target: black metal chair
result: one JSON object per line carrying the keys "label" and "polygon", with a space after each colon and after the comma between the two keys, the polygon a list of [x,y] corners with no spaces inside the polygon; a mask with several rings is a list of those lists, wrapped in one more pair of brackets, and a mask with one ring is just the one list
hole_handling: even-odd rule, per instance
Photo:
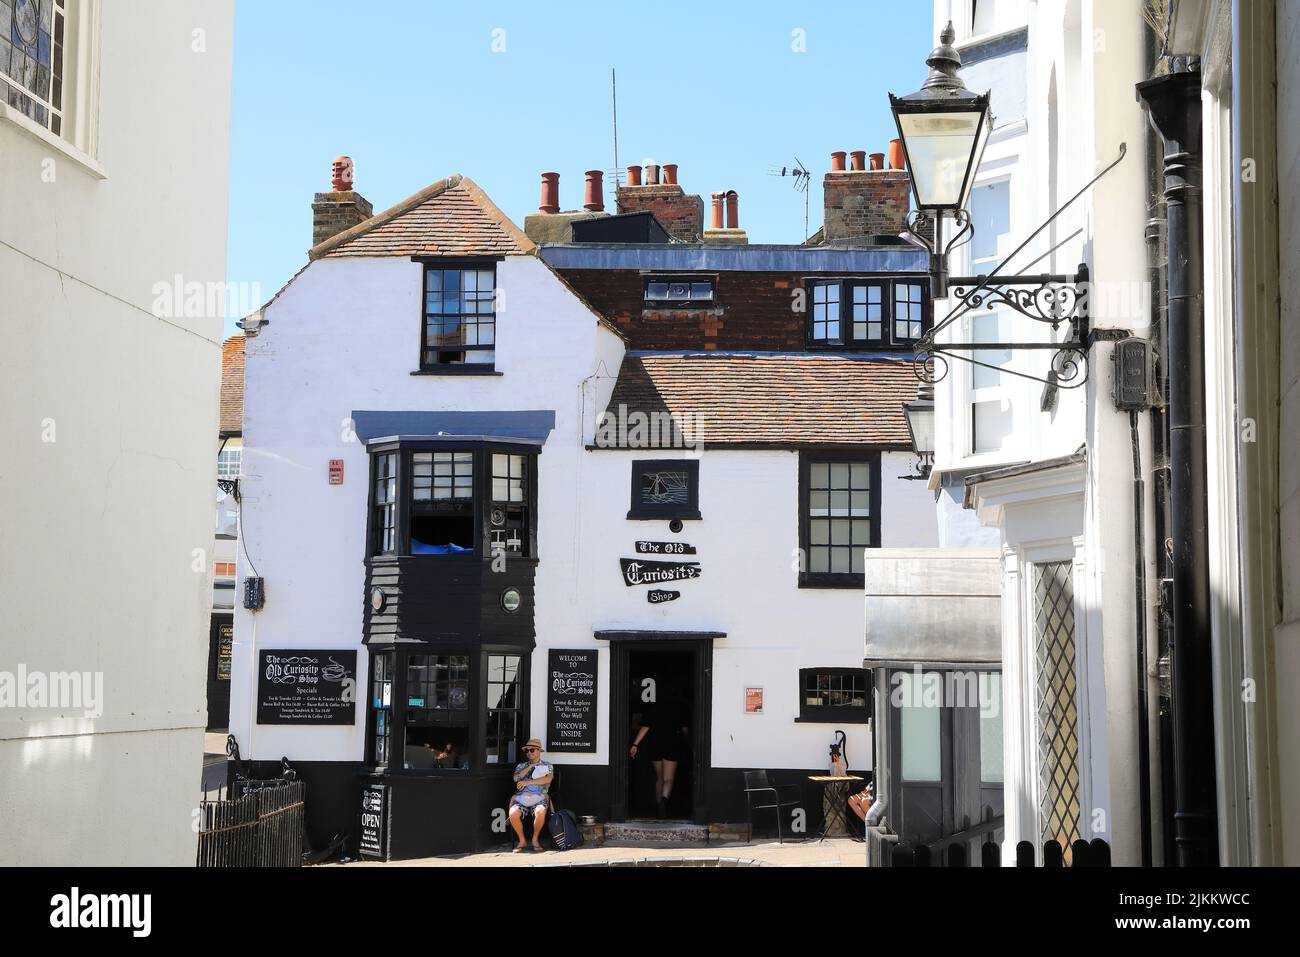
{"label": "black metal chair", "polygon": [[[743,771],[748,809],[748,820],[752,842],[754,827],[752,813],[754,809],[771,809],[775,811],[779,843],[783,843],[781,820],[784,809],[800,806],[802,802],[798,800],[787,800],[782,792],[793,791],[797,794],[799,790],[798,785],[776,785],[769,783],[766,770]],[[770,800],[771,803],[753,803],[757,800]]]}

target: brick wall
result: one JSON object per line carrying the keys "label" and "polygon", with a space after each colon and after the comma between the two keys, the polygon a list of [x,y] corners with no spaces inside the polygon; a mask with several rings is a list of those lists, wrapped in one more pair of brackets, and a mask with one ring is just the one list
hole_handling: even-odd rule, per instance
{"label": "brick wall", "polygon": [[370,218],[374,214],[371,203],[354,190],[340,192],[316,193],[312,204],[313,218],[313,230],[312,247],[316,246],[337,234]]}
{"label": "brick wall", "polygon": [[620,213],[652,212],[667,232],[675,238],[687,242],[699,242],[703,231],[704,207],[702,198],[698,195],[686,195],[679,184],[659,184],[636,186],[620,186],[616,193],[617,206]]}
{"label": "brick wall", "polygon": [[909,207],[909,180],[906,170],[828,172],[824,178],[824,226],[826,243],[862,242],[874,236],[897,235],[903,231]]}

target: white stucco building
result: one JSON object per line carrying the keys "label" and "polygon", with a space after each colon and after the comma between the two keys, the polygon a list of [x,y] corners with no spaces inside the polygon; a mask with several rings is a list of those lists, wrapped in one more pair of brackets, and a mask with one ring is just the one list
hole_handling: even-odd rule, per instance
{"label": "white stucco building", "polygon": [[174,309],[189,282],[224,290],[233,3],[151,0],[128,4],[82,0],[3,0],[0,14],[0,311],[8,344],[0,364],[2,439],[6,452],[0,484],[7,505],[0,590],[6,617],[0,631],[0,865],[191,865],[197,844],[192,822],[199,787],[205,714],[203,669],[212,584],[213,456],[223,316]]}

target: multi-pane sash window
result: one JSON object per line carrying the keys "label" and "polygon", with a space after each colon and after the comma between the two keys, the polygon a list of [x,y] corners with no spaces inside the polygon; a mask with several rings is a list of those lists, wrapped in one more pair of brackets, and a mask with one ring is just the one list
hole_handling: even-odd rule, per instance
{"label": "multi-pane sash window", "polygon": [[474,454],[469,451],[441,452],[417,452],[411,454],[412,485],[411,508],[411,554],[442,554],[474,551]]}
{"label": "multi-pane sash window", "polygon": [[372,657],[372,753],[374,764],[385,767],[389,762],[391,730],[393,670],[393,655],[381,654]]}
{"label": "multi-pane sash window", "polygon": [[64,118],[64,82],[67,0],[0,0],[0,98],[10,106],[57,135],[62,135]]}
{"label": "multi-pane sash window", "polygon": [[840,299],[841,285],[837,282],[832,283],[815,283],[812,288],[812,338],[814,342],[827,343],[837,343],[841,341],[840,326]]}
{"label": "multi-pane sash window", "polygon": [[804,721],[856,721],[865,723],[871,717],[871,672],[862,669],[828,668],[811,668],[800,670],[800,719]]}
{"label": "multi-pane sash window", "polygon": [[924,281],[881,279],[868,281],[836,279],[813,281],[810,285],[811,312],[808,324],[808,342],[813,347],[888,348],[909,346],[922,336],[929,325],[928,287]]}
{"label": "multi-pane sash window", "polygon": [[241,457],[241,448],[220,450],[218,458],[218,479],[234,479],[240,477]]}
{"label": "multi-pane sash window", "polygon": [[527,459],[521,454],[493,453],[492,458],[492,508],[490,518],[492,551],[508,551],[520,554],[525,554],[528,528],[527,502],[528,490],[526,469]]}
{"label": "multi-pane sash window", "polygon": [[877,506],[878,498],[879,456],[870,453],[857,457],[804,453],[801,457],[801,529],[805,568],[801,584],[861,587],[865,562],[864,549],[879,545]]}
{"label": "multi-pane sash window", "polygon": [[396,552],[396,524],[398,455],[393,452],[375,456],[374,467],[373,516],[372,525],[374,539],[372,553],[378,555],[390,555]]}
{"label": "multi-pane sash window", "polygon": [[919,340],[923,334],[924,317],[923,296],[923,286],[919,283],[900,283],[894,285],[894,342],[899,343]]}
{"label": "multi-pane sash window", "polygon": [[462,770],[469,767],[470,659],[468,655],[435,655],[413,654],[408,656],[406,669],[403,768],[414,770]]}
{"label": "multi-pane sash window", "polygon": [[522,741],[523,719],[523,705],[521,683],[521,656],[489,654],[487,658],[486,692],[487,696],[487,707],[485,739],[486,745],[486,764],[505,764],[515,761]]}
{"label": "multi-pane sash window", "polygon": [[424,345],[422,356],[422,368],[467,364],[492,365],[495,360],[495,267],[491,265],[442,268],[429,265],[425,271]]}

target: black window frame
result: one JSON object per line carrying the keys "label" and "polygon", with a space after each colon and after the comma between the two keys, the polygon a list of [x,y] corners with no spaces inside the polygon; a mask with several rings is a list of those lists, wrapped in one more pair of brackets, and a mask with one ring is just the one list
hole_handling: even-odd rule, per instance
{"label": "black window frame", "polygon": [[[627,519],[640,521],[661,520],[702,520],[699,508],[699,459],[638,459],[631,462],[630,503]],[[646,505],[640,502],[640,492],[644,476],[648,471],[683,470],[687,472],[689,489],[687,504],[668,503],[657,505]]]}
{"label": "black window frame", "polygon": [[811,518],[810,514],[811,467],[814,463],[847,464],[868,464],[870,468],[869,511],[869,542],[865,548],[881,548],[881,454],[879,450],[847,450],[837,449],[819,450],[801,450],[799,459],[798,516],[800,559],[799,588],[850,588],[860,590],[865,587],[865,573],[845,572],[811,572]]}
{"label": "black window frame", "polygon": [[[541,447],[507,442],[480,441],[472,442],[444,442],[413,440],[395,440],[371,445],[367,450],[370,457],[365,560],[373,564],[407,558],[437,560],[492,560],[495,554],[490,545],[492,513],[492,454],[524,455],[526,498],[522,509],[526,520],[524,547],[521,552],[508,552],[515,557],[536,560],[538,552],[538,465]],[[414,454],[429,452],[469,452],[473,454],[473,495],[471,511],[475,532],[472,552],[444,554],[412,554],[411,549],[411,519],[414,514]],[[391,454],[397,455],[397,478],[394,543],[393,551],[377,552],[376,465],[383,457]]]}
{"label": "black window frame", "polygon": [[[418,302],[420,311],[418,365],[416,375],[497,375],[495,352],[499,345],[496,307],[499,284],[498,265],[504,256],[458,258],[412,257],[413,261],[422,264]],[[493,274],[493,290],[491,320],[493,341],[491,345],[463,345],[458,348],[441,348],[428,343],[428,324],[430,314],[427,309],[429,273],[434,271],[467,270],[480,271],[490,269]],[[464,353],[492,350],[494,357],[491,363],[468,363]],[[460,362],[427,362],[430,352],[440,354],[462,353]],[[453,315],[448,313],[438,313],[439,317]]]}
{"label": "black window frame", "polygon": [[[668,309],[676,311],[700,309],[712,309],[717,307],[717,276],[713,274],[658,275],[652,274],[643,276],[643,310],[661,310]],[[692,295],[684,299],[674,299],[670,298],[651,300],[649,294],[652,283],[665,283],[670,287],[675,284],[692,284],[709,283],[711,292],[708,300],[696,299]]]}
{"label": "black window frame", "polygon": [[[873,676],[871,669],[835,667],[800,668],[798,681],[799,715],[796,722],[804,723],[867,724],[872,719],[874,704]],[[809,680],[823,675],[832,678],[850,677],[861,681],[865,694],[865,703],[859,706],[851,705],[807,705]]]}
{"label": "black window frame", "polygon": [[[367,691],[367,714],[365,764],[367,768],[392,776],[419,777],[463,777],[469,774],[514,766],[524,759],[521,754],[507,756],[505,761],[489,763],[486,759],[488,708],[488,660],[490,656],[514,656],[520,658],[517,675],[520,683],[517,695],[518,732],[520,745],[530,737],[532,649],[517,645],[456,642],[433,644],[423,643],[401,648],[370,648],[370,664]],[[466,754],[469,758],[468,768],[405,768],[405,743],[409,712],[408,691],[410,659],[417,656],[469,656]],[[377,737],[376,700],[376,662],[380,659],[386,660],[391,688],[386,720],[388,759],[386,763],[377,763],[375,749]],[[393,762],[394,748],[399,750],[398,760]]]}
{"label": "black window frame", "polygon": [[[930,294],[929,279],[923,276],[891,276],[844,277],[824,276],[807,277],[804,281],[806,309],[805,314],[805,342],[808,349],[834,351],[859,350],[904,350],[916,345],[917,338],[896,335],[896,309],[898,290],[900,286],[920,286],[922,336],[933,326],[933,298]],[[854,288],[879,288],[881,299],[881,336],[860,338],[853,334]],[[839,336],[834,339],[814,339],[816,320],[816,288],[836,285],[839,290]]]}

